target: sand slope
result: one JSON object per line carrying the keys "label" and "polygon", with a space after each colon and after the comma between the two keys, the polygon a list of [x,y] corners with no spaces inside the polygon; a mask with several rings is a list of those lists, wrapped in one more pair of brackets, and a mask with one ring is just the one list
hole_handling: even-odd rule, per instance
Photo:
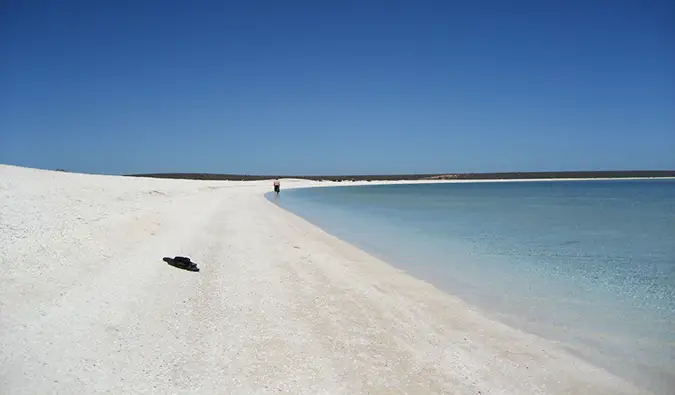
{"label": "sand slope", "polygon": [[[550,343],[488,320],[460,301],[336,239],[264,199],[271,182],[200,182],[79,175],[0,166],[0,394],[266,394],[631,394],[639,392],[621,380],[572,357]],[[198,274],[167,266],[162,256],[187,255],[201,266]],[[296,185],[308,185],[312,182],[296,181]]]}

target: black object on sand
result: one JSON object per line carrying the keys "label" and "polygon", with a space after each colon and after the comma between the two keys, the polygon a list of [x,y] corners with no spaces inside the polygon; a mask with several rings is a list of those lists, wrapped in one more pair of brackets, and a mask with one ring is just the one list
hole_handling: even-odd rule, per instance
{"label": "black object on sand", "polygon": [[162,259],[168,264],[177,268],[181,269],[195,272],[199,272],[201,270],[197,266],[197,264],[191,261],[189,257],[176,256],[175,258],[165,257]]}

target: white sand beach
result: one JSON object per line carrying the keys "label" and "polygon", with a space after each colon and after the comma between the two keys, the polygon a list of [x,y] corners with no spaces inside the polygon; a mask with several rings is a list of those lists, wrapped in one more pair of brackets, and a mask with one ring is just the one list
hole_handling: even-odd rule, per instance
{"label": "white sand beach", "polygon": [[[355,248],[268,201],[262,194],[271,191],[272,181],[238,182],[187,181],[72,174],[0,165],[0,394],[493,394],[542,394],[607,395],[644,393],[627,382],[570,355],[559,345],[488,319],[478,309]],[[201,272],[188,272],[165,264],[162,257],[186,255],[199,265]],[[282,188],[330,184],[297,180],[282,180]]]}

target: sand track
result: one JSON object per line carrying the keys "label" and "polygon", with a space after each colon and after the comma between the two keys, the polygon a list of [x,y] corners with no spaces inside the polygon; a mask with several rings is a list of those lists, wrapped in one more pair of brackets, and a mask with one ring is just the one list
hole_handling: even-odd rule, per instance
{"label": "sand track", "polygon": [[[622,380],[568,355],[553,344],[486,319],[469,306],[331,236],[267,201],[262,195],[269,189],[268,182],[203,182],[137,179],[66,174],[0,166],[0,238],[3,248],[0,264],[0,394],[116,394],[139,393],[170,394],[435,394],[629,394],[640,393]],[[162,256],[187,255],[201,266],[198,274],[167,266]]]}

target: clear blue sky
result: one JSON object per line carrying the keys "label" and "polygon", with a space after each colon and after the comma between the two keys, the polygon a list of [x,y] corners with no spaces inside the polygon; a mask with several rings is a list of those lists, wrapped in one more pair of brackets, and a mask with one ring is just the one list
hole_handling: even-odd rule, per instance
{"label": "clear blue sky", "polygon": [[675,169],[675,3],[671,1],[576,0],[488,1],[210,1],[34,1],[4,0],[0,6],[0,163],[96,173],[193,172],[263,174],[313,174],[634,169]]}

